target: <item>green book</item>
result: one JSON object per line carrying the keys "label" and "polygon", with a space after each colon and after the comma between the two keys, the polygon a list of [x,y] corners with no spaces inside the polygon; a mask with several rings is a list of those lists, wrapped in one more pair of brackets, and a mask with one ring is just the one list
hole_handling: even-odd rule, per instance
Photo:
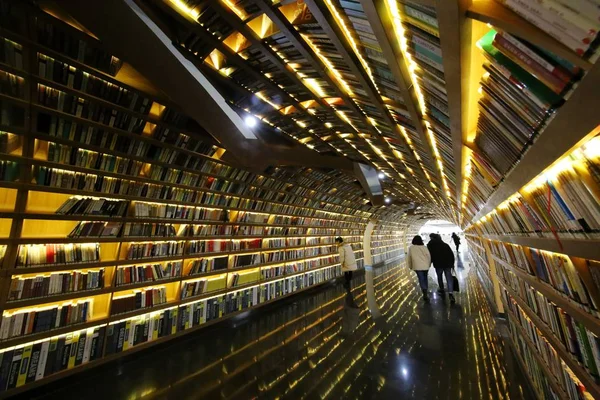
{"label": "green book", "polygon": [[[487,34],[482,37],[477,43],[485,52],[492,62],[501,67],[506,78],[512,81],[517,81],[520,86],[524,86],[537,97],[542,101],[553,106],[561,103],[563,99],[542,83],[503,54],[497,49],[493,45],[494,38],[497,32],[491,29]],[[511,76],[506,76],[508,73]]]}

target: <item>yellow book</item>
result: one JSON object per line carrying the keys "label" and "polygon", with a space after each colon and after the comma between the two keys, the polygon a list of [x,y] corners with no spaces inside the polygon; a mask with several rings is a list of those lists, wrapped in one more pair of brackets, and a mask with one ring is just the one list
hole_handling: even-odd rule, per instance
{"label": "yellow book", "polygon": [[154,340],[158,338],[158,329],[160,322],[160,314],[157,314],[153,316],[154,322],[153,326],[153,330],[151,334],[152,335],[152,339]]}
{"label": "yellow book", "polygon": [[129,341],[128,339],[130,335],[130,330],[132,329],[131,324],[131,320],[127,320],[126,322],[125,337],[123,343],[123,351],[127,350],[129,347]]}
{"label": "yellow book", "polygon": [[68,364],[68,369],[72,368],[75,366],[75,362],[76,358],[78,345],[79,341],[80,332],[77,332],[73,334],[73,339],[72,337],[70,352]]}
{"label": "yellow book", "polygon": [[172,311],[172,315],[171,334],[172,334],[176,333],[177,329],[178,313],[178,308],[175,308],[170,311]]}
{"label": "yellow book", "polygon": [[[192,311],[192,307],[191,305],[187,305],[185,309],[186,314],[187,312],[188,318],[185,319],[184,325],[184,329],[186,330],[191,327],[191,325],[189,315]],[[184,316],[186,315],[185,313]]]}
{"label": "yellow book", "polygon": [[31,344],[23,348],[22,357],[18,375],[16,386],[17,387],[21,386],[25,384],[29,367],[29,363],[30,363],[33,344]]}

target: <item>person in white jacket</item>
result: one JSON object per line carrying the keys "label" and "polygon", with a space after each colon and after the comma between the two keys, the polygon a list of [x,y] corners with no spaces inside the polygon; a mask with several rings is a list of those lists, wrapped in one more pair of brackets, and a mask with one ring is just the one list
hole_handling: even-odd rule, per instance
{"label": "person in white jacket", "polygon": [[423,295],[424,302],[429,302],[428,291],[428,272],[431,265],[431,256],[420,235],[418,235],[413,238],[411,246],[409,246],[406,258],[408,268],[416,272]]}
{"label": "person in white jacket", "polygon": [[344,273],[345,279],[345,285],[349,287],[352,276],[352,272],[358,269],[355,257],[354,252],[350,244],[345,243],[341,237],[337,237],[335,241],[337,245],[339,253],[339,258],[342,269]]}

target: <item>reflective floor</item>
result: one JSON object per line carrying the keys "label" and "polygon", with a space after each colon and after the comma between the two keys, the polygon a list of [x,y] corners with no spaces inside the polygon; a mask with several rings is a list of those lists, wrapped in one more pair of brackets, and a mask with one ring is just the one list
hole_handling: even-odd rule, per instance
{"label": "reflective floor", "polygon": [[[462,289],[454,306],[436,294],[429,305],[422,302],[414,274],[401,264],[378,268],[354,279],[351,290],[346,290],[341,283],[327,285],[250,315],[225,322],[162,346],[24,394],[22,398],[51,399],[155,399],[318,399],[527,399],[532,398],[511,354],[496,331],[486,300],[474,273],[468,273],[468,261],[464,269],[458,269]],[[431,274],[430,289],[437,289]]]}

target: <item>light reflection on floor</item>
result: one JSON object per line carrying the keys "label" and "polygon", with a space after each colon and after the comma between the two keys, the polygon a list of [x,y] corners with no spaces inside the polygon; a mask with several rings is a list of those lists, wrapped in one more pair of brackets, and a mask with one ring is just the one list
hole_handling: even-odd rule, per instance
{"label": "light reflection on floor", "polygon": [[[154,398],[167,399],[277,399],[531,399],[519,373],[512,369],[512,358],[493,328],[493,318],[475,273],[470,273],[465,259],[464,268],[457,269],[462,289],[455,305],[436,294],[429,305],[423,302],[413,273],[400,264],[379,268],[354,280],[352,291],[346,291],[341,284],[331,285],[242,319],[232,320],[122,361],[103,366],[65,381],[60,381],[26,394],[22,398],[43,398],[128,399]],[[435,290],[437,286],[434,272],[430,276],[430,289]]]}

